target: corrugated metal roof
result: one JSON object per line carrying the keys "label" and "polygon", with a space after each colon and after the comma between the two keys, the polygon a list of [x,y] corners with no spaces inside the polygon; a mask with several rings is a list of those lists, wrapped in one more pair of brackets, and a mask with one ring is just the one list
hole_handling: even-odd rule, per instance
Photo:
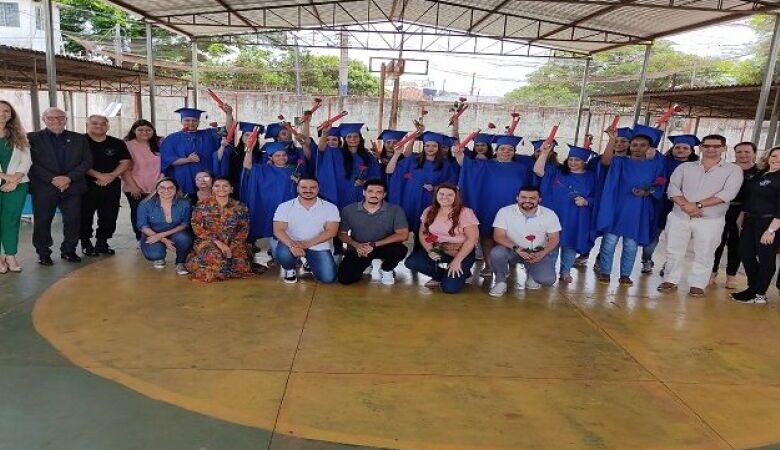
{"label": "corrugated metal roof", "polygon": [[252,34],[276,30],[320,30],[333,31],[342,28],[372,31],[366,24],[391,21],[413,34],[407,27],[414,24],[458,36],[481,36],[509,42],[523,42],[546,48],[582,53],[592,53],[624,45],[639,43],[694,28],[737,19],[760,12],[779,13],[780,0],[745,1],[741,0],[469,0],[462,1],[432,0],[296,0],[287,1],[251,0],[113,0],[109,2],[141,15],[154,22],[194,38],[205,38],[229,35]]}

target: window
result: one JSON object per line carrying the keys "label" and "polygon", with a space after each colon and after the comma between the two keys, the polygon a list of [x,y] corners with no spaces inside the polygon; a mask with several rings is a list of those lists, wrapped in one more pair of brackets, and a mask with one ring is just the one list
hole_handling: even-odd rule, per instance
{"label": "window", "polygon": [[37,5],[35,7],[35,29],[38,30],[43,30],[44,28],[43,6]]}
{"label": "window", "polygon": [[20,16],[19,7],[18,3],[4,2],[0,2],[0,27],[20,27]]}

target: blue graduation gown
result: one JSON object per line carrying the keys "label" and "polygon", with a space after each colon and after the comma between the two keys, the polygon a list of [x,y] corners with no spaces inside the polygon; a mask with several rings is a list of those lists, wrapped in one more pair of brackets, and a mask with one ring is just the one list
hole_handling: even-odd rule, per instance
{"label": "blue graduation gown", "polygon": [[[305,164],[303,166],[304,169],[303,174],[308,177],[314,173],[314,163],[306,159],[303,149],[295,146],[291,141],[286,151],[288,158],[288,165],[296,165],[298,160],[304,160]],[[260,163],[269,163],[270,158],[264,147],[261,147],[261,154]],[[316,152],[316,144],[312,143],[310,148],[312,152]]]}
{"label": "blue graduation gown", "polygon": [[602,196],[600,201],[597,222],[597,230],[603,233],[610,233],[635,240],[640,246],[645,246],[651,243],[654,237],[657,217],[656,203],[664,194],[664,187],[656,188],[651,196],[644,197],[637,196],[632,193],[633,188],[644,188],[655,186],[656,178],[664,176],[664,167],[663,162],[659,157],[652,160],[640,160],[623,157],[617,157],[612,159],[603,189]]}
{"label": "blue graduation gown", "polygon": [[[553,163],[553,167],[546,169],[542,182],[548,181],[549,189],[548,195],[545,199],[547,207],[551,208],[558,216],[562,227],[560,246],[572,248],[581,254],[588,253],[593,246],[594,236],[592,232],[594,221],[594,215],[597,210],[596,196],[597,184],[596,174],[589,170],[580,174],[569,173],[565,174],[561,173],[559,165]],[[585,198],[588,202],[588,206],[580,207],[575,204],[574,199],[579,196]]]}
{"label": "blue graduation gown", "polygon": [[[217,134],[216,129],[204,129],[193,132],[178,131],[168,136],[162,141],[160,153],[161,157],[161,170],[167,176],[174,178],[178,182],[183,193],[188,194],[197,191],[194,179],[196,174],[201,171],[213,171],[213,155],[219,147],[222,138]],[[193,152],[197,152],[200,162],[174,166],[173,162],[178,159],[186,157]]]}
{"label": "blue graduation gown", "polygon": [[273,217],[278,205],[297,196],[296,186],[291,177],[297,168],[294,164],[281,168],[268,164],[254,163],[251,170],[244,169],[242,176],[240,199],[248,207],[250,224],[249,240],[253,241],[257,239],[273,236]]}
{"label": "blue graduation gown", "polygon": [[[560,164],[551,161],[545,163],[545,177],[539,177],[534,173],[532,171],[532,184],[540,188],[541,204],[544,206],[551,207],[551,184],[554,178],[547,176],[550,173],[558,173],[560,170]],[[533,161],[535,165],[535,160],[533,160]]]}
{"label": "blue graduation gown", "polygon": [[421,215],[424,209],[432,204],[433,192],[425,190],[422,185],[429,184],[433,186],[446,182],[456,184],[458,180],[458,173],[455,169],[456,163],[444,160],[440,169],[436,170],[434,162],[426,161],[422,168],[418,168],[418,157],[413,157],[400,160],[390,178],[389,189],[389,202],[400,205],[404,210],[411,230],[415,231],[419,228]]}
{"label": "blue graduation gown", "polygon": [[658,210],[657,231],[657,236],[665,228],[668,215],[672,211],[674,204],[667,196],[668,183],[672,174],[677,167],[685,161],[679,161],[670,156],[660,155],[659,153],[659,157],[663,158],[664,170],[664,176],[666,180],[666,184],[664,187],[662,196],[659,200]]}
{"label": "blue graduation gown", "polygon": [[516,203],[517,194],[521,186],[532,184],[532,174],[533,160],[530,156],[521,155],[516,157],[510,162],[499,162],[495,160],[483,160],[464,158],[460,174],[459,184],[464,201],[468,207],[474,210],[480,222],[480,232],[482,236],[492,236],[493,222],[499,209],[505,206]]}
{"label": "blue graduation gown", "polygon": [[[353,160],[352,172],[348,177],[344,170],[344,159],[339,148],[330,148],[323,152],[319,152],[316,169],[320,187],[320,196],[334,204],[340,209],[349,204],[363,201],[363,188],[355,184],[357,179],[366,180],[380,177],[380,166],[374,157],[370,155],[366,162],[362,157],[356,153],[352,154]],[[360,169],[361,165],[365,165],[366,169],[362,172]]]}

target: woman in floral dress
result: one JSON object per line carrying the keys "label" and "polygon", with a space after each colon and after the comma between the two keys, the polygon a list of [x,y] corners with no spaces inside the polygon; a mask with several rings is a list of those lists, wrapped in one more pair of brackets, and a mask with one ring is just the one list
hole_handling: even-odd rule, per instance
{"label": "woman in floral dress", "polygon": [[212,190],[214,196],[198,203],[192,213],[192,226],[195,242],[187,262],[186,266],[193,280],[208,282],[233,278],[243,278],[252,274],[247,252],[246,242],[249,229],[249,217],[247,207],[230,197],[233,190],[232,184],[228,178],[219,177],[215,180]]}

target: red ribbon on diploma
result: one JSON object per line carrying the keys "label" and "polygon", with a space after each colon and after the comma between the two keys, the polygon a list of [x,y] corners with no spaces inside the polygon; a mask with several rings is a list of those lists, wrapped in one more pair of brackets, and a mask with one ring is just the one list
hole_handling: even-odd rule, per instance
{"label": "red ribbon on diploma", "polygon": [[256,126],[253,130],[250,135],[247,139],[246,146],[246,148],[250,150],[254,148],[254,147],[258,141],[258,137],[260,128]]}
{"label": "red ribbon on diploma", "polygon": [[609,127],[608,126],[608,130],[616,131],[620,119],[620,115],[615,115]]}
{"label": "red ribbon on diploma", "polygon": [[220,109],[223,109],[225,103],[224,102],[215,92],[210,89],[206,89],[208,94],[214,101]]}
{"label": "red ribbon on diploma", "polygon": [[680,112],[682,109],[678,104],[674,104],[674,105],[667,109],[663,115],[656,121],[655,128],[662,128],[668,121],[676,112]]}
{"label": "red ribbon on diploma", "polygon": [[476,129],[478,130],[473,131],[468,135],[467,135],[465,139],[459,143],[459,151],[462,151],[468,144],[472,142],[475,138],[481,131],[481,129]]}
{"label": "red ribbon on diploma", "polygon": [[226,141],[231,145],[234,145],[235,136],[238,123],[237,121],[234,121],[230,128],[228,129],[226,137]]}
{"label": "red ribbon on diploma", "polygon": [[318,130],[323,130],[330,127],[336,122],[349,114],[348,113],[347,111],[343,111],[338,114],[337,115],[330,118],[321,124],[318,128]]}
{"label": "red ribbon on diploma", "polygon": [[507,134],[512,135],[514,135],[516,128],[519,123],[520,117],[520,113],[516,112],[516,108],[513,107],[513,109],[511,113],[511,120],[509,128],[507,131]]}
{"label": "red ribbon on diploma", "polygon": [[418,132],[414,131],[408,133],[399,141],[393,146],[394,150],[397,150],[402,148],[409,142],[417,137],[417,133]]}
{"label": "red ribbon on diploma", "polygon": [[554,124],[551,129],[549,134],[545,142],[545,144],[550,145],[552,145],[557,133],[559,126],[559,124]]}

